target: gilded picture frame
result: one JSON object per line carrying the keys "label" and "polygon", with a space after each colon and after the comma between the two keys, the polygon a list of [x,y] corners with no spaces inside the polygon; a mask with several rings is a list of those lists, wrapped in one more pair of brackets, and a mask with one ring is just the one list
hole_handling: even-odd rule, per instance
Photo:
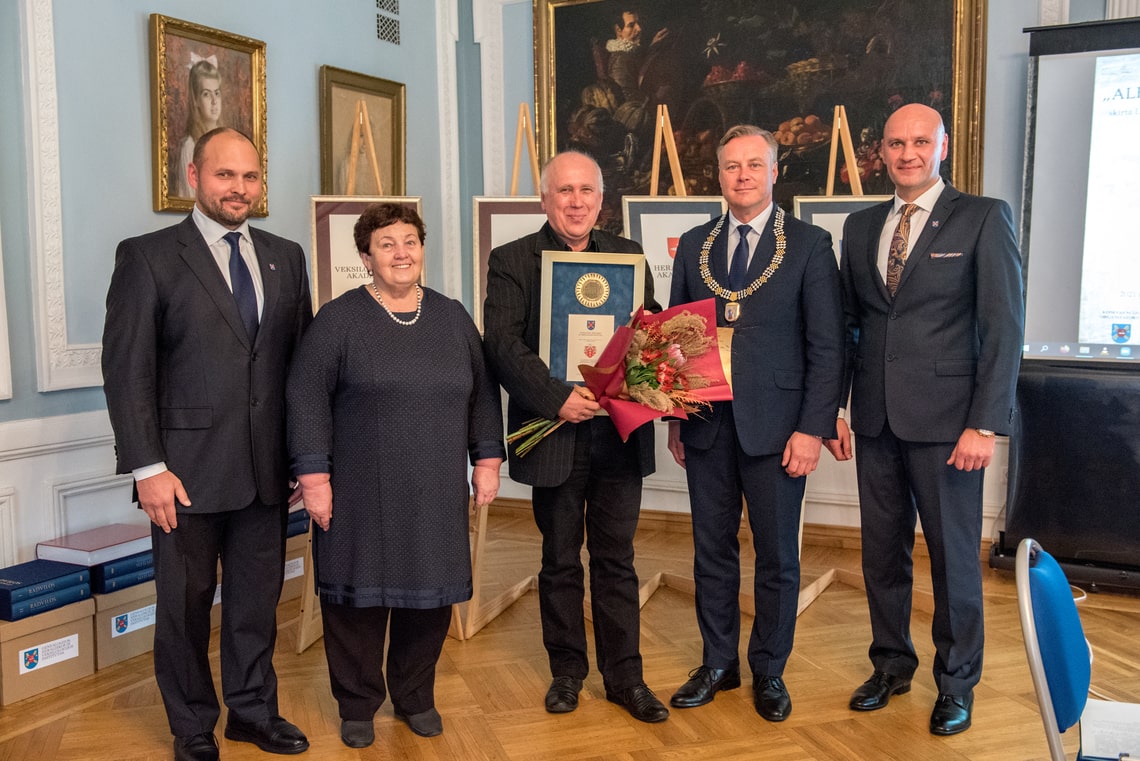
{"label": "gilded picture frame", "polygon": [[[326,65],[320,67],[320,145],[322,194],[400,196],[406,192],[405,158],[406,86],[401,83]],[[366,123],[368,128],[360,129]]]}
{"label": "gilded picture frame", "polygon": [[[314,313],[327,302],[358,286],[371,282],[355,246],[353,231],[355,223],[368,206],[377,203],[392,203],[410,206],[422,217],[422,199],[418,197],[390,196],[321,196],[311,196],[311,220],[312,238],[310,284]],[[421,271],[420,284],[426,285],[426,267]]]}
{"label": "gilded picture frame", "polygon": [[[941,112],[950,138],[950,155],[943,165],[944,177],[962,191],[978,193],[981,182],[987,0],[923,0],[885,5],[878,0],[791,0],[779,3],[757,3],[752,0],[665,0],[636,4],[615,0],[533,0],[537,139],[542,161],[571,146],[592,154],[601,164],[606,190],[599,226],[619,233],[622,195],[648,195],[657,104],[668,106],[688,195],[718,195],[715,143],[734,124],[751,123],[774,132],[781,142],[775,200],[789,210],[793,196],[825,194],[834,107],[843,104],[849,118],[865,195],[889,192],[889,179],[877,158],[882,126],[891,111],[906,102],[925,102]],[[616,23],[634,4],[639,8],[640,40],[621,42]],[[845,163],[840,152],[836,194],[848,193]],[[662,171],[658,194],[665,194],[672,174]]]}
{"label": "gilded picture frame", "polygon": [[260,40],[157,14],[149,16],[151,89],[153,204],[154,211],[189,211],[194,205],[194,195],[186,180],[186,169],[198,136],[217,126],[233,127],[249,137],[258,151],[261,163],[261,197],[251,211],[251,216],[268,216],[266,117],[266,44]]}

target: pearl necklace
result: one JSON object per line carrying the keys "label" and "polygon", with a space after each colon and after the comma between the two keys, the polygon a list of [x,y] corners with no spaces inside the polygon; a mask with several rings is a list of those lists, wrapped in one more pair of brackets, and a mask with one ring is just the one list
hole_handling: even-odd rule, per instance
{"label": "pearl necklace", "polygon": [[416,324],[420,317],[422,312],[422,302],[423,294],[422,290],[418,284],[416,285],[417,299],[417,308],[414,317],[409,320],[403,320],[397,317],[384,302],[374,282],[368,284],[380,305],[392,320],[398,324],[404,326],[410,326]]}
{"label": "pearl necklace", "polygon": [[702,245],[699,260],[699,273],[705,285],[717,296],[726,300],[725,311],[725,320],[733,323],[739,318],[741,311],[740,301],[750,296],[770,279],[783,261],[786,248],[786,237],[784,233],[784,210],[777,206],[775,210],[774,229],[776,240],[776,251],[771,261],[759,277],[745,288],[738,291],[729,291],[713,278],[709,265],[711,247],[727,219],[727,214],[721,216]]}

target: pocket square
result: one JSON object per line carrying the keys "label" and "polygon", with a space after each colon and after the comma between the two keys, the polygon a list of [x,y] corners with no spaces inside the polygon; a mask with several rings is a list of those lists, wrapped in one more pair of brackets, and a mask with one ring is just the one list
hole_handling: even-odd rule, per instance
{"label": "pocket square", "polygon": [[963,252],[955,252],[937,253],[933,252],[929,255],[931,259],[938,259],[959,258],[963,256]]}

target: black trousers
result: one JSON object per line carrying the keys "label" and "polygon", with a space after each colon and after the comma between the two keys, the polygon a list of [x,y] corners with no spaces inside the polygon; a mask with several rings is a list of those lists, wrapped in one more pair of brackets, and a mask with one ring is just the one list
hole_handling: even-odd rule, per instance
{"label": "black trousers", "polygon": [[254,503],[244,509],[228,512],[178,515],[178,527],[168,534],[152,524],[152,539],[157,593],[154,656],[156,678],[165,705],[172,734],[179,737],[214,731],[220,712],[209,661],[210,615],[217,584],[217,562],[221,558],[223,579],[220,651],[223,698],[231,716],[243,721],[257,721],[277,715],[277,680],[272,661],[277,630],[276,611],[283,579],[287,506]]}
{"label": "black trousers", "polygon": [[608,689],[621,690],[641,682],[639,585],[634,565],[633,543],[641,505],[642,480],[636,447],[622,443],[610,420],[598,417],[577,427],[573,466],[567,480],[558,487],[534,487],[532,495],[535,521],[542,534],[542,565],[539,577],[540,610],[543,636],[552,675],[585,678],[589,671],[584,616],[584,573],[580,555],[584,534],[589,557],[591,600],[597,664]]}
{"label": "black trousers", "polygon": [[739,603],[740,565],[738,533],[741,519],[741,494],[746,499],[755,557],[753,592],[756,612],[747,650],[749,668],[755,676],[782,676],[793,645],[799,590],[799,520],[806,479],[789,477],[780,463],[783,455],[749,456],[740,447],[730,406],[726,406],[713,446],[705,451],[686,446],[685,455],[693,526],[695,595],[698,623],[703,642],[703,664],[713,668],[733,668],[739,665],[740,611]]}
{"label": "black trousers", "polygon": [[395,710],[404,715],[419,714],[434,707],[434,687],[436,668],[451,620],[451,606],[425,610],[402,608],[373,607],[359,608],[322,602],[322,617],[325,648],[332,692],[338,704],[340,718],[352,721],[371,721],[387,696],[384,668],[385,629],[389,630],[387,662],[387,683]]}
{"label": "black trousers", "polygon": [[931,632],[936,651],[932,674],[940,692],[958,695],[966,694],[980,680],[984,642],[981,570],[979,556],[981,530],[983,471],[963,472],[946,463],[956,443],[918,443],[899,440],[887,426],[879,436],[858,436],[857,474],[860,500],[863,569],[873,634],[869,655],[875,669],[905,677],[911,676],[919,664],[910,636],[913,577],[913,548],[917,513],[930,554],[932,582],[935,607]]}

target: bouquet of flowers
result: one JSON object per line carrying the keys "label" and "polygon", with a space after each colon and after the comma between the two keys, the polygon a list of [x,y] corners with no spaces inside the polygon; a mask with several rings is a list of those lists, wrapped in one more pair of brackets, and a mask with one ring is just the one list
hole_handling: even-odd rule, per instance
{"label": "bouquet of flowers", "polygon": [[[732,393],[720,358],[715,319],[715,298],[676,306],[655,315],[639,309],[629,324],[618,329],[593,366],[579,365],[586,386],[600,405],[611,417],[623,441],[638,427],[656,418],[670,416],[684,419],[715,401],[732,400]],[[515,451],[521,458],[565,421],[537,418],[526,422],[519,430],[508,435],[507,443],[521,442]]]}

